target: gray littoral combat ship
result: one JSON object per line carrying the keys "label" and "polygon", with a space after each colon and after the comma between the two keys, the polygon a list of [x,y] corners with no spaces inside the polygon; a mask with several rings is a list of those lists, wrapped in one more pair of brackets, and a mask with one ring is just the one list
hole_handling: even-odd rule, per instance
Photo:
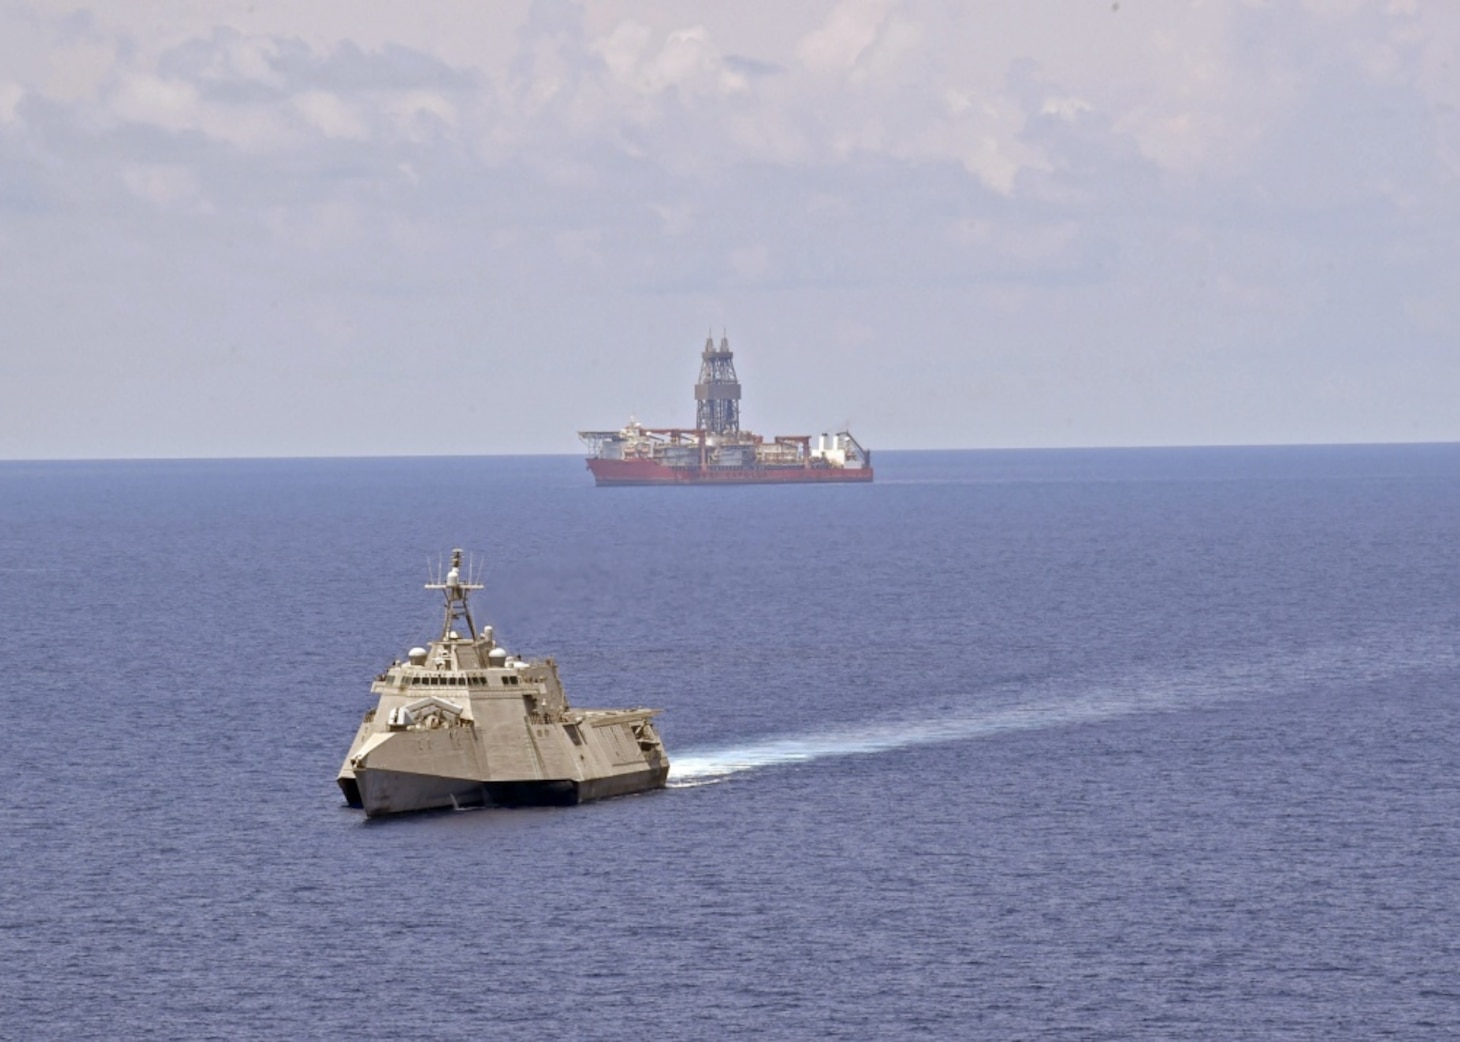
{"label": "gray littoral combat ship", "polygon": [[468,606],[468,593],[483,586],[462,579],[460,550],[455,550],[449,572],[425,587],[444,592],[445,618],[441,636],[426,648],[412,648],[405,663],[395,662],[371,684],[379,703],[366,713],[337,778],[348,804],[373,816],[438,808],[489,805],[567,804],[664,787],[670,763],[652,721],[659,709],[583,710],[569,707],[552,658],[531,662],[518,659],[496,643],[490,625],[477,631]]}

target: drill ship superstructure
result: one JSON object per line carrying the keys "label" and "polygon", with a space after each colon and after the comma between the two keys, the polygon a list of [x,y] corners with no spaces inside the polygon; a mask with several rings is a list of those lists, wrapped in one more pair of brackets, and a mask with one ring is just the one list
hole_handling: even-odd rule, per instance
{"label": "drill ship superstructure", "polygon": [[592,451],[587,463],[597,485],[705,484],[872,482],[871,455],[846,431],[812,437],[808,435],[778,436],[769,441],[740,427],[739,407],[741,392],[728,339],[723,336],[717,348],[712,337],[706,339],[699,380],[695,385],[696,421],[695,428],[648,428],[633,420],[617,431],[579,431],[579,436]]}
{"label": "drill ship superstructure", "polygon": [[670,764],[653,722],[657,709],[575,710],[566,700],[553,657],[534,662],[519,659],[497,643],[491,625],[477,630],[468,606],[468,594],[483,585],[462,579],[461,550],[455,550],[450,570],[425,587],[444,593],[445,620],[440,638],[410,650],[406,662],[393,662],[370,686],[378,704],[366,713],[336,778],[349,805],[374,816],[439,808],[489,805],[568,804],[664,787]]}

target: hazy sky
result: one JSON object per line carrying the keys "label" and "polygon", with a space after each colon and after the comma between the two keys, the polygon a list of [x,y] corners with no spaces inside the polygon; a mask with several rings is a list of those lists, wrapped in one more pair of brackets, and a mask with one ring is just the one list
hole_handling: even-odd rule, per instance
{"label": "hazy sky", "polygon": [[692,424],[692,388],[705,335],[728,330],[744,391],[742,424],[765,434],[813,433],[846,423],[871,448],[1460,440],[1460,4],[1452,0],[844,0],[625,3],[296,0],[0,3],[0,458],[576,452],[578,428]]}

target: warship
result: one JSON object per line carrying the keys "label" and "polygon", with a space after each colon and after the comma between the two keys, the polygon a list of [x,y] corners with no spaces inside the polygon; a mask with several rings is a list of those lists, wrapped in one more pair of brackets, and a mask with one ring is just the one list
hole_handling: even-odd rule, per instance
{"label": "warship", "polygon": [[702,352],[699,381],[695,384],[696,420],[695,428],[649,428],[632,419],[620,430],[577,432],[591,453],[586,462],[597,486],[825,483],[868,483],[874,479],[870,453],[846,430],[818,435],[814,448],[811,435],[780,435],[770,440],[740,428],[741,390],[727,336],[717,345],[708,337]]}
{"label": "warship", "polygon": [[468,604],[469,593],[484,586],[462,576],[462,550],[453,550],[450,569],[424,586],[444,595],[444,622],[439,639],[409,650],[406,662],[395,661],[370,685],[378,703],[365,713],[337,778],[348,805],[371,817],[441,808],[483,806],[564,805],[664,787],[670,762],[652,720],[661,711],[642,708],[620,710],[574,709],[566,699],[553,657],[524,661],[497,643],[491,625],[477,629]]}

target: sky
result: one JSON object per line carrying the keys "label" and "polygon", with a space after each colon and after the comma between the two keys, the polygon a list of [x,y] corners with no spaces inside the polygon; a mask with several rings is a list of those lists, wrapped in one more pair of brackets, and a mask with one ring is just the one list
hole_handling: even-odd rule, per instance
{"label": "sky", "polygon": [[1460,441],[1460,4],[1450,0],[738,0],[734,3],[537,0],[113,0],[0,0],[0,459],[574,453],[579,429],[693,425],[693,387],[705,338],[728,336],[743,389],[742,426],[769,436],[849,428],[867,447],[892,449]]}

